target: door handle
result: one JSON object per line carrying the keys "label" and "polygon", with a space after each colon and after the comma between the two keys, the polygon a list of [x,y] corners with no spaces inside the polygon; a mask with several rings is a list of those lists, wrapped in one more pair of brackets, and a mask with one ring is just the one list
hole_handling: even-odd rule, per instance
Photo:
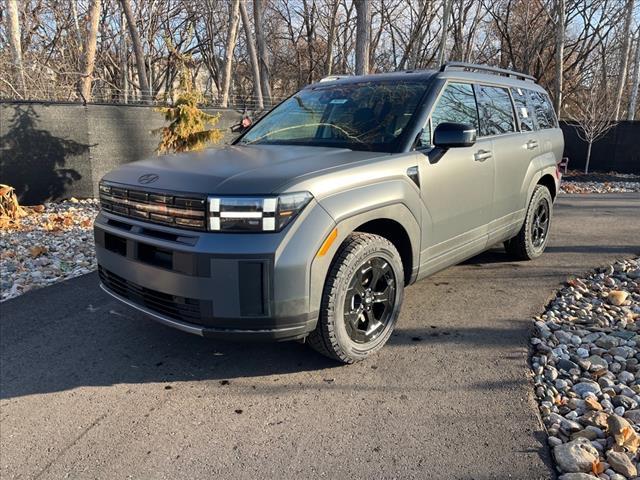
{"label": "door handle", "polygon": [[534,149],[538,147],[538,142],[534,140],[529,140],[526,144],[526,148],[531,150]]}
{"label": "door handle", "polygon": [[475,161],[479,161],[482,162],[492,157],[492,152],[487,150],[482,150],[482,149],[477,151],[474,155],[474,157]]}

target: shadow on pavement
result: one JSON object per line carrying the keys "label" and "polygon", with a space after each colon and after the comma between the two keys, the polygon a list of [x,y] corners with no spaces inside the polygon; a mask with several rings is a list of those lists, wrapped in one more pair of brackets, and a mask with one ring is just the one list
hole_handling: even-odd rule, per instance
{"label": "shadow on pavement", "polygon": [[[240,343],[205,339],[163,326],[114,301],[99,289],[95,273],[21,296],[3,304],[0,331],[2,357],[0,397],[4,399],[39,393],[58,392],[82,386],[102,386],[126,383],[136,383],[232,379],[330,369],[341,365],[319,355],[304,345],[295,342],[275,343]],[[417,329],[398,328],[389,342],[389,346],[421,345],[426,348],[438,343],[475,344],[482,348],[501,346],[523,346],[526,339],[526,322],[505,323],[502,328],[469,328],[448,330],[427,326]]]}

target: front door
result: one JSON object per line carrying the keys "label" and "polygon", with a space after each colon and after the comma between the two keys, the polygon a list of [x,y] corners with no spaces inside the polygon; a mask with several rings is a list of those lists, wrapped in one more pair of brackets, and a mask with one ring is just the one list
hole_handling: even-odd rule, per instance
{"label": "front door", "polygon": [[[424,213],[420,276],[427,275],[485,249],[487,241],[487,226],[491,220],[494,183],[494,151],[492,139],[478,139],[475,146],[449,149],[437,162],[429,161],[428,152],[420,166],[421,191],[425,207]],[[475,96],[472,85],[467,83],[447,83],[443,90],[426,125],[422,141],[427,146],[431,144],[432,132],[442,122],[463,123],[478,129],[478,120]]]}

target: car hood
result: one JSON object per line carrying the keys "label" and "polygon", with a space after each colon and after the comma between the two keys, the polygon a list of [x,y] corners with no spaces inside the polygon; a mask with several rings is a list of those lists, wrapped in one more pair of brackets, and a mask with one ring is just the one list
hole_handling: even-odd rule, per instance
{"label": "car hood", "polygon": [[105,175],[102,180],[134,186],[169,191],[228,195],[267,194],[279,193],[284,189],[297,181],[322,172],[343,168],[353,163],[387,155],[386,153],[359,151],[337,148],[279,145],[231,145],[224,147],[210,149],[200,152],[159,156],[154,158],[125,164]]}

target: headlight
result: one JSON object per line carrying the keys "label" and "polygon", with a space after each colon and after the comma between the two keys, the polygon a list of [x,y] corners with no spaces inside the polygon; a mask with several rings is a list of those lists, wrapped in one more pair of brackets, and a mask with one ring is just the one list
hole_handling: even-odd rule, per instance
{"label": "headlight", "polygon": [[210,231],[235,232],[273,232],[282,230],[300,213],[313,197],[309,192],[298,192],[284,194],[277,197],[208,197],[208,226]]}

